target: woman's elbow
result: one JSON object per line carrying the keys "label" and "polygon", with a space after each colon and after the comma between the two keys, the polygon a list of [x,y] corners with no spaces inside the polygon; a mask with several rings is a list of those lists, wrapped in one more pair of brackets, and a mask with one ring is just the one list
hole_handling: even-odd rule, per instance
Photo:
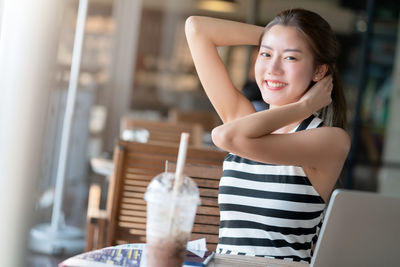
{"label": "woman's elbow", "polygon": [[196,35],[197,31],[198,33],[199,21],[199,17],[195,16],[190,16],[186,19],[185,26],[185,32],[186,36],[189,36]]}
{"label": "woman's elbow", "polygon": [[217,127],[212,130],[211,135],[213,142],[216,146],[222,149],[229,151],[233,148],[236,142],[236,138],[233,137],[234,135],[231,131],[227,130],[225,126],[223,125]]}
{"label": "woman's elbow", "polygon": [[211,133],[211,137],[213,142],[216,146],[221,148],[221,141],[223,138],[221,135],[221,133],[220,126],[218,126],[212,130]]}

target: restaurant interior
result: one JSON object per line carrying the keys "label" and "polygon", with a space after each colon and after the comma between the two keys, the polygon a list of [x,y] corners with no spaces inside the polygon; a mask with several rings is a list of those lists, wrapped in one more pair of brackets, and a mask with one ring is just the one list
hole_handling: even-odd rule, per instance
{"label": "restaurant interior", "polygon": [[[140,145],[133,148],[128,143],[140,143],[178,145],[181,131],[190,133],[188,162],[221,166],[224,155],[211,141],[211,130],[221,122],[201,86],[186,40],[184,28],[186,18],[192,15],[201,15],[227,19],[264,26],[280,11],[289,8],[300,7],[317,12],[330,23],[340,44],[340,53],[338,67],[344,87],[347,104],[348,132],[351,138],[352,146],[337,184],[338,188],[371,192],[400,197],[400,111],[400,6],[397,1],[381,0],[226,0],[40,0],[0,0],[0,66],[2,75],[0,105],[0,204],[2,217],[0,224],[2,259],[8,258],[2,266],[55,267],[63,260],[77,253],[123,242],[124,229],[114,229],[117,237],[100,236],[111,223],[111,217],[135,216],[134,212],[110,215],[110,208],[119,196],[140,193],[143,200],[143,191],[113,191],[117,170],[124,172],[123,164],[147,164],[133,161],[134,155],[157,154],[156,150],[142,151]],[[218,52],[228,70],[234,84],[246,97],[246,88],[253,83],[254,47],[246,46],[218,47]],[[66,239],[77,238],[66,247],[51,244],[49,231],[55,226]],[[163,160],[176,158],[176,153],[165,152]],[[154,173],[163,172],[163,164],[151,167]],[[218,208],[211,205],[207,211],[218,216]],[[132,186],[144,187],[141,181],[132,179]],[[127,229],[137,222],[128,219]],[[128,242],[143,242],[143,239],[128,239]],[[217,186],[208,190],[219,193]],[[213,229],[218,231],[218,224]]]}

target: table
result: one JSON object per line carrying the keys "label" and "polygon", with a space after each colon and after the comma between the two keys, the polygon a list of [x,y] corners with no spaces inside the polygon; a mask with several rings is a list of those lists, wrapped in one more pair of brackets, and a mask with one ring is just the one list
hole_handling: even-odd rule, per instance
{"label": "table", "polygon": [[[219,254],[215,254],[213,258],[207,267],[244,267],[242,266],[251,267],[308,267],[311,265],[304,263],[294,262],[275,259],[250,256],[236,255]],[[92,261],[88,261],[79,257],[79,255],[74,257],[70,258],[63,262],[59,264],[59,267],[80,267],[84,266],[88,267],[113,266],[108,264]],[[95,253],[98,251],[91,251],[80,255]],[[122,252],[119,257],[125,257],[126,255]]]}
{"label": "table", "polygon": [[214,259],[206,267],[244,267],[242,266],[251,267],[308,267],[311,266],[307,263],[293,262],[275,259],[257,257],[238,255],[219,254],[215,254]]}

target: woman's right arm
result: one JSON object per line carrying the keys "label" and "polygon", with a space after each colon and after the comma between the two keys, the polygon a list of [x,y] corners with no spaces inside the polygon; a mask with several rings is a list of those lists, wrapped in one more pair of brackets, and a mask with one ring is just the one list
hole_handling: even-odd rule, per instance
{"label": "woman's right arm", "polygon": [[218,54],[217,46],[244,45],[258,45],[259,38],[263,30],[263,27],[256,26],[243,23],[206,17],[191,16],[186,20],[185,31],[189,46],[198,75],[207,95],[223,122],[227,122],[236,118],[247,115],[255,111],[252,105],[234,86],[222,61]]}

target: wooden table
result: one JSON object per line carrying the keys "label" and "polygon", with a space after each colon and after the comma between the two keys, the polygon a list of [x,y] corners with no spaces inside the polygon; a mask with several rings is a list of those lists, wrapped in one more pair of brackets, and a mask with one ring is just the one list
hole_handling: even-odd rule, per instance
{"label": "wooden table", "polygon": [[242,266],[251,267],[259,267],[257,266],[264,267],[309,267],[310,265],[306,263],[294,262],[275,259],[257,257],[237,255],[215,254],[214,259],[206,267],[244,267]]}
{"label": "wooden table", "polygon": [[[206,267],[310,267],[310,264],[289,261],[267,258],[258,257],[250,256],[236,255],[218,254],[216,253],[211,261]],[[68,259],[62,263],[59,264],[59,267],[76,267],[87,266],[87,267],[112,266],[107,264],[93,261],[93,256],[91,261],[87,258],[83,259],[78,255]],[[80,255],[87,255],[101,253],[103,249],[99,250],[91,251]],[[124,248],[113,247],[116,251]],[[122,253],[120,257],[125,257],[127,254]],[[110,253],[103,253],[105,255],[110,255]],[[113,248],[104,248],[108,250]],[[99,259],[99,256],[94,257]],[[139,250],[143,249],[141,246]]]}

